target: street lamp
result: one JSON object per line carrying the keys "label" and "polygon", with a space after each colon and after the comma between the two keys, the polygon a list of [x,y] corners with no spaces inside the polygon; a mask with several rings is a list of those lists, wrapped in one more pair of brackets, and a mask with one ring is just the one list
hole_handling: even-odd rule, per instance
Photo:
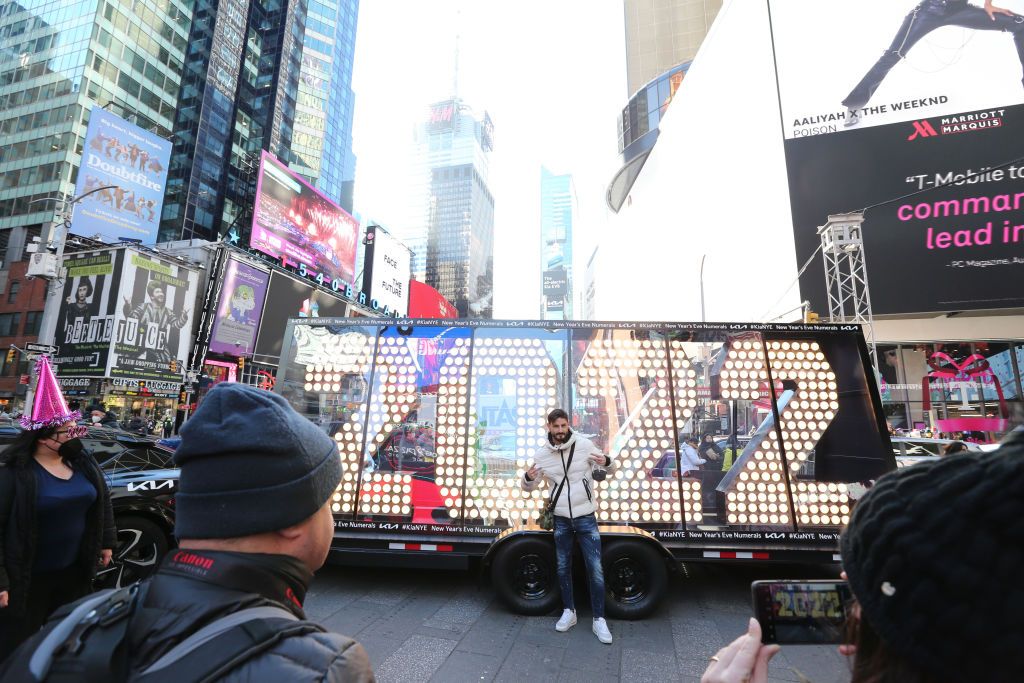
{"label": "street lamp", "polygon": [[[104,185],[69,199],[66,193],[62,193],[61,197],[51,197],[34,200],[30,202],[54,201],[61,205],[60,209],[56,210],[49,234],[39,243],[53,256],[45,255],[55,261],[55,277],[44,273],[38,276],[48,281],[42,319],[38,339],[41,344],[53,345],[55,335],[56,319],[60,305],[63,255],[68,231],[72,222],[74,206],[83,199],[94,193],[119,187],[115,185]],[[33,384],[30,382],[26,392],[26,410],[30,410],[33,404],[34,392]],[[30,374],[34,372],[31,366]]]}

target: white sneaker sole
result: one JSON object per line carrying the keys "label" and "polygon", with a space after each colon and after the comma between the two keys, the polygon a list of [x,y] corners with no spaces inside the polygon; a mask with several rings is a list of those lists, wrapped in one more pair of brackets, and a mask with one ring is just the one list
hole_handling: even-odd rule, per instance
{"label": "white sneaker sole", "polygon": [[606,639],[599,634],[596,629],[592,629],[592,631],[599,641],[605,644],[610,644],[613,642],[613,638],[609,635],[607,639]]}

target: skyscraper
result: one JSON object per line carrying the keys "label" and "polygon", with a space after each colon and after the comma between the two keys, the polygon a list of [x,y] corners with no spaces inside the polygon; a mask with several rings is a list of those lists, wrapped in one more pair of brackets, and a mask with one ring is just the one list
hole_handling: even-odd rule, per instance
{"label": "skyscraper", "polygon": [[39,235],[54,217],[55,203],[51,200],[74,193],[91,107],[97,104],[158,135],[168,137],[173,126],[191,19],[190,3],[169,2],[154,4],[131,3],[112,0],[101,2],[22,3],[0,0],[0,215],[0,258],[6,263],[21,258],[25,241]]}
{"label": "skyscraper", "polygon": [[309,180],[321,191],[336,201],[348,212],[352,212],[355,166],[355,156],[352,149],[352,130],[354,110],[354,94],[351,88],[356,29],[359,0],[309,0],[302,56],[291,169]]}
{"label": "skyscraper", "polygon": [[554,175],[547,168],[541,167],[541,258],[542,288],[540,314],[541,319],[573,320],[573,260],[572,235],[575,194],[571,175]]}
{"label": "skyscraper", "polygon": [[345,149],[351,129],[352,100],[349,90],[358,0],[330,0],[324,3],[300,0],[197,0],[189,41],[190,53],[183,79],[174,128],[174,142],[161,227],[161,239],[217,238],[233,227],[244,232],[251,215],[260,151],[264,149],[319,185],[322,181],[330,197],[340,202],[345,170],[355,167],[339,150]]}
{"label": "skyscraper", "polygon": [[628,92],[631,96],[651,80],[679,64],[694,58],[722,4],[722,0],[663,0],[654,4],[648,0],[624,0],[624,10]]}
{"label": "skyscraper", "polygon": [[494,199],[489,188],[489,155],[493,148],[493,125],[487,112],[478,116],[458,97],[430,105],[428,119],[416,130],[414,160],[416,179],[411,193],[413,209],[406,224],[394,232],[414,251],[413,267],[414,279],[425,275],[425,281],[455,305],[461,317],[490,318],[493,305],[493,265]]}
{"label": "skyscraper", "polygon": [[638,0],[624,0],[627,83],[630,96],[618,122],[618,148],[623,164],[612,180],[606,194],[607,205],[615,212],[619,211],[658,138],[660,121],[672,100],[722,4],[722,0],[667,0],[654,4]]}

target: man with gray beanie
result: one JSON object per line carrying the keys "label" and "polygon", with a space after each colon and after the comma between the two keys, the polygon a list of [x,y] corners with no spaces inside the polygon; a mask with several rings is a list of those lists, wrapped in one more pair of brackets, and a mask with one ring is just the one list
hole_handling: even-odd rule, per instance
{"label": "man with gray beanie", "polygon": [[[374,681],[366,650],[353,639],[328,632],[305,619],[302,604],[313,573],[325,562],[333,534],[330,500],[343,474],[335,442],[275,394],[236,383],[221,383],[211,390],[192,418],[181,429],[182,443],[173,457],[181,472],[175,502],[178,549],[170,552],[157,572],[139,587],[125,635],[111,646],[106,680],[249,681]],[[16,663],[27,645],[30,655],[52,630],[59,630],[60,616],[71,614],[78,603],[60,609],[47,627],[11,657],[6,675],[17,675]]]}

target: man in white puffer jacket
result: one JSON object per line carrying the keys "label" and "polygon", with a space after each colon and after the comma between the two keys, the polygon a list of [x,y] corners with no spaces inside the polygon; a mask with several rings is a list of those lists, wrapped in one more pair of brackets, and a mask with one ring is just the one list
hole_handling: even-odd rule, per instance
{"label": "man in white puffer jacket", "polygon": [[590,440],[571,431],[567,413],[561,409],[554,409],[547,415],[548,443],[533,454],[534,465],[523,475],[522,488],[528,492],[538,487],[542,478],[548,482],[549,496],[553,497],[557,494],[554,511],[554,538],[556,547],[557,567],[564,608],[563,614],[555,626],[557,632],[565,632],[577,623],[573,595],[571,562],[574,538],[579,541],[588,575],[593,616],[592,630],[602,643],[611,644],[612,636],[604,618],[605,590],[601,558],[601,543],[595,514],[596,502],[593,481],[594,468],[613,469],[612,458],[601,453]]}

